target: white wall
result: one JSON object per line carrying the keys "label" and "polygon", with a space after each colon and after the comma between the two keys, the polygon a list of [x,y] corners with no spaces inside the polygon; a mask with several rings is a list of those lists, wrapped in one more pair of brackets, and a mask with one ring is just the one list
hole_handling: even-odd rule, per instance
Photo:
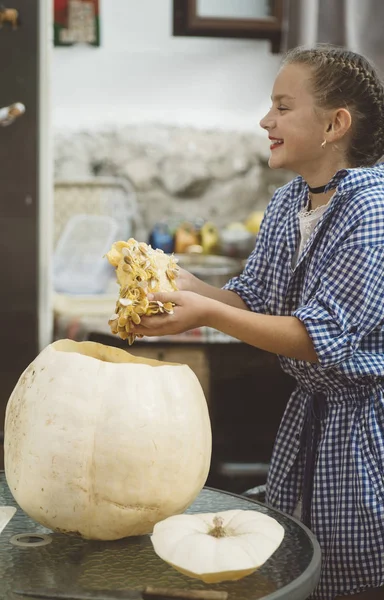
{"label": "white wall", "polygon": [[268,108],[273,81],[279,66],[280,56],[271,54],[269,43],[264,41],[182,37],[172,37],[172,0],[101,0],[101,44],[99,48],[80,46],[54,48],[52,64],[52,96],[53,126],[56,130],[150,122],[187,125],[203,128],[219,127],[224,129],[259,130],[258,122]]}

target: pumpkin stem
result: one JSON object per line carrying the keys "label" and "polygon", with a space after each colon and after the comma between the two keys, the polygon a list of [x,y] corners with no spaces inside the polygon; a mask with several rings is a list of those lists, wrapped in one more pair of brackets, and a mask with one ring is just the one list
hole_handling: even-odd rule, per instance
{"label": "pumpkin stem", "polygon": [[224,522],[222,517],[214,516],[213,521],[214,527],[209,531],[209,535],[210,535],[217,538],[225,537],[227,534],[225,529],[223,526],[223,522]]}

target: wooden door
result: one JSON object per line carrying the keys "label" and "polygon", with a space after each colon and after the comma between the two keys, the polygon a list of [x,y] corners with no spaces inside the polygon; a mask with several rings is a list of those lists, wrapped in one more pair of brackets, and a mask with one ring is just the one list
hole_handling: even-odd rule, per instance
{"label": "wooden door", "polygon": [[3,429],[5,406],[12,390],[22,372],[38,352],[39,264],[39,139],[39,62],[40,58],[39,31],[40,13],[38,0],[10,0],[7,6],[19,10],[19,24],[16,30],[6,21],[0,29],[0,53],[1,59],[0,108],[19,101],[27,107],[25,113],[8,126],[0,126],[0,327],[0,433]]}

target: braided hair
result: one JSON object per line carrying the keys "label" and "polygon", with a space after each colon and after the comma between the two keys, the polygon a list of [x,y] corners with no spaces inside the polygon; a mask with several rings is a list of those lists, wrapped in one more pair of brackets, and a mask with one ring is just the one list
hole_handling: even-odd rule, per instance
{"label": "braided hair", "polygon": [[319,45],[308,49],[301,47],[288,51],[283,60],[283,64],[301,64],[308,65],[312,70],[311,84],[316,104],[319,108],[328,109],[346,108],[350,111],[352,118],[352,133],[346,159],[352,167],[371,166],[378,162],[384,154],[384,86],[378,74],[372,64],[363,56],[343,48],[329,45]]}

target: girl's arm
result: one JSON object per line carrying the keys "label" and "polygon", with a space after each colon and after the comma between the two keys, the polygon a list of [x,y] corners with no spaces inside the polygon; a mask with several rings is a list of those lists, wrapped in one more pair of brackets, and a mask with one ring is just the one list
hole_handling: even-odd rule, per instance
{"label": "girl's arm", "polygon": [[143,317],[141,324],[134,328],[135,333],[147,336],[154,336],[171,335],[184,332],[197,327],[206,326],[214,328],[246,343],[270,352],[288,357],[311,362],[317,362],[317,356],[310,338],[305,327],[298,318],[289,316],[272,316],[241,309],[195,293],[183,291],[179,292],[154,294],[154,299],[163,302],[173,302],[175,305],[173,314],[162,314],[157,316]]}
{"label": "girl's arm", "polygon": [[188,271],[180,268],[178,277],[176,283],[179,289],[185,291],[191,291],[211,299],[216,300],[228,305],[243,309],[249,310],[247,306],[240,297],[239,295],[234,292],[216,287],[201,280]]}
{"label": "girl's arm", "polygon": [[287,357],[310,362],[319,362],[312,342],[303,323],[297,317],[265,315],[222,305],[209,307],[205,321],[207,326],[214,328],[237,339],[266,351]]}

